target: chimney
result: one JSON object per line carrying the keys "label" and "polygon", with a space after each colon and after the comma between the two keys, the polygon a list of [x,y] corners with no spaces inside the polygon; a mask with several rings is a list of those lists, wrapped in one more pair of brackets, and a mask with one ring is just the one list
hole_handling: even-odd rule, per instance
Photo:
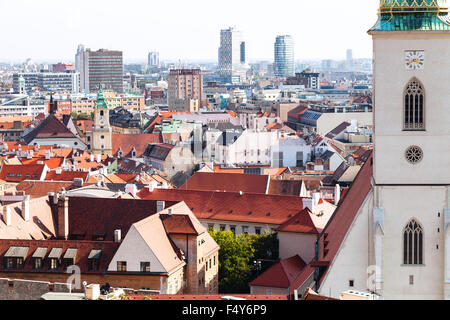
{"label": "chimney", "polygon": [[64,196],[62,196],[58,199],[57,206],[57,238],[66,240],[68,239],[69,231],[68,206],[69,198]]}
{"label": "chimney", "polygon": [[91,154],[90,157],[90,162],[94,162],[94,154]]}
{"label": "chimney", "polygon": [[45,155],[45,160],[50,160],[51,156],[51,154],[50,150],[46,150]]}
{"label": "chimney", "polygon": [[318,205],[319,201],[321,198],[321,193],[315,192],[315,194],[314,192],[312,196],[313,200],[313,205],[316,206]]}
{"label": "chimney", "polygon": [[311,212],[314,212],[314,200],[311,198],[302,198],[303,207],[304,209],[308,208]]}
{"label": "chimney", "polygon": [[77,187],[82,187],[84,183],[82,178],[74,178],[74,186]]}
{"label": "chimney", "polygon": [[96,162],[99,163],[101,162],[101,155],[99,154],[97,154],[96,158]]}
{"label": "chimney", "polygon": [[156,181],[152,180],[147,187],[148,187],[149,192],[153,192],[155,188],[156,190],[158,183]]}
{"label": "chimney", "polygon": [[30,197],[28,194],[26,197],[25,195],[25,199],[22,203],[22,216],[23,218],[27,223],[30,219]]}
{"label": "chimney", "polygon": [[118,229],[114,231],[114,242],[119,243],[121,242],[121,231],[122,230]]}
{"label": "chimney", "polygon": [[135,197],[137,193],[137,188],[135,184],[127,184],[125,187],[125,193],[129,193]]}
{"label": "chimney", "polygon": [[48,192],[49,202],[52,206],[52,204],[56,204],[57,202],[57,197],[56,197],[54,192]]}
{"label": "chimney", "polygon": [[157,201],[157,212],[160,212],[165,209],[165,201]]}
{"label": "chimney", "polygon": [[3,219],[4,223],[8,226],[11,226],[11,208],[8,206],[4,206],[3,209]]}
{"label": "chimney", "polygon": [[336,184],[335,189],[334,204],[337,206],[339,204],[341,196],[341,189],[339,184]]}
{"label": "chimney", "polygon": [[172,208],[169,208],[168,211],[168,215],[171,216],[172,216]]}

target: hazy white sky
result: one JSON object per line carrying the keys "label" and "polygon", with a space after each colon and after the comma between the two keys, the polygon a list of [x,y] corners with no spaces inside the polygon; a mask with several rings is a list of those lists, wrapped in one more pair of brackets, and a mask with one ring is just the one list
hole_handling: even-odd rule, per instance
{"label": "hazy white sky", "polygon": [[295,40],[295,59],[344,59],[346,48],[352,48],[355,59],[371,57],[372,45],[370,36],[366,32],[376,22],[379,0],[157,0],[0,0],[0,29],[2,33],[0,40],[0,62],[21,62],[28,58],[38,61],[54,62],[58,61],[73,62],[77,45],[81,43],[95,50],[102,48],[123,50],[125,62],[145,61],[148,51],[159,51],[162,60],[217,60],[220,30],[233,25],[244,32],[249,60],[273,60],[273,47],[276,35],[291,34]]}

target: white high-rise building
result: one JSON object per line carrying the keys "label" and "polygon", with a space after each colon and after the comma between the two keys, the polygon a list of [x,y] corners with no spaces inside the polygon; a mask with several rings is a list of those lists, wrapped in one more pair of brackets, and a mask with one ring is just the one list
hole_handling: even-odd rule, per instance
{"label": "white high-rise building", "polygon": [[230,28],[221,31],[219,53],[219,74],[228,82],[235,84],[239,84],[245,82],[247,69],[246,64],[246,47],[243,38],[242,32],[230,27]]}

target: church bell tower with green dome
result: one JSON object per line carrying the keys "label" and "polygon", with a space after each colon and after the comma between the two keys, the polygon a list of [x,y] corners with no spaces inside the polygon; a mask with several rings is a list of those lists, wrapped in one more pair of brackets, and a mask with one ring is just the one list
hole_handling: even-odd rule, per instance
{"label": "church bell tower with green dome", "polygon": [[94,124],[93,131],[87,135],[89,150],[96,155],[98,154],[103,155],[112,155],[112,129],[110,125],[109,118],[109,110],[104,98],[102,87],[100,86],[97,96],[97,104],[94,111]]}
{"label": "church bell tower with green dome", "polygon": [[372,242],[370,264],[378,268],[376,292],[388,300],[407,299],[450,299],[450,89],[450,22],[446,1],[428,0],[381,0],[376,23],[368,32],[373,38],[374,160],[373,184],[374,192],[372,222],[369,233]]}
{"label": "church bell tower with green dome", "polygon": [[441,30],[450,30],[450,20],[448,16],[448,7],[446,7],[446,0],[380,0],[379,19],[375,26],[369,31],[397,31],[420,30],[440,31]]}

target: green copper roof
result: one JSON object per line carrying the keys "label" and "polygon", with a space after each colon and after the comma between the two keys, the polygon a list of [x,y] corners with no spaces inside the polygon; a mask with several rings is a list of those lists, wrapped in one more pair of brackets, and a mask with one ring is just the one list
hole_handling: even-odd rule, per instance
{"label": "green copper roof", "polygon": [[416,30],[421,31],[450,31],[450,18],[448,15],[448,9],[445,5],[446,0],[380,0],[379,19],[375,26],[370,29],[370,31],[412,31]]}
{"label": "green copper roof", "polygon": [[106,109],[108,108],[106,102],[105,103],[103,92],[101,86],[97,96],[97,109],[101,109],[102,108]]}

